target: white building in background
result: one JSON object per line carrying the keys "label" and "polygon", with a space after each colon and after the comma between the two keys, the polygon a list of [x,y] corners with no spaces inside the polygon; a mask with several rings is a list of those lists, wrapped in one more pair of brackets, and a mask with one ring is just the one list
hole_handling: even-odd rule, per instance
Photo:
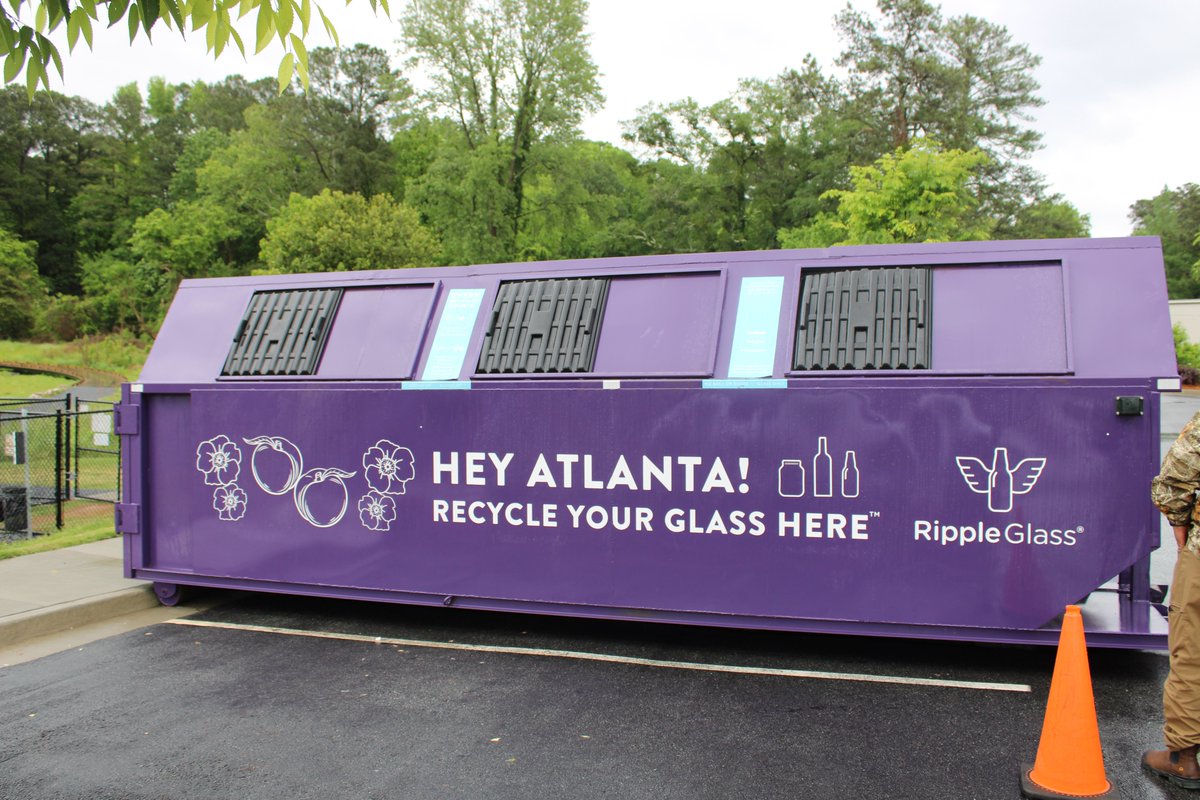
{"label": "white building in background", "polygon": [[1200,344],[1200,299],[1169,300],[1169,312],[1172,325],[1181,325],[1187,334],[1189,341]]}

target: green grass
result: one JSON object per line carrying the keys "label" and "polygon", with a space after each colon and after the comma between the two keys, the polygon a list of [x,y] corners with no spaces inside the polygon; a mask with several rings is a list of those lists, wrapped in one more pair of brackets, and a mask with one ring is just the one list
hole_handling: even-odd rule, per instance
{"label": "green grass", "polygon": [[[106,539],[116,536],[112,515],[112,506],[107,504],[91,503],[99,513],[88,514],[77,520],[68,520],[63,529],[48,536],[40,536],[30,539],[7,543],[0,542],[0,560],[79,545]],[[87,503],[91,501],[76,500],[71,503]]]}
{"label": "green grass", "polygon": [[74,384],[71,379],[60,376],[18,373],[0,369],[0,398],[24,398],[36,395],[45,395],[59,393],[68,389]]}
{"label": "green grass", "polygon": [[41,343],[0,340],[0,361],[18,361],[79,366],[115,372],[124,376],[129,381],[135,381],[149,352],[150,344],[130,336],[112,335],[103,337],[87,337],[68,343]]}

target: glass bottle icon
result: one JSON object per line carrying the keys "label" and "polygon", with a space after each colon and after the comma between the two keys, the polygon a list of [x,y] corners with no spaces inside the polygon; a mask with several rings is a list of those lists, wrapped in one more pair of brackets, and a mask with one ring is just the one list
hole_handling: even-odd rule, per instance
{"label": "glass bottle icon", "polygon": [[827,437],[821,436],[819,440],[818,453],[814,456],[813,465],[814,495],[818,497],[833,497],[833,476],[832,459],[828,452]]}
{"label": "glass bottle icon", "polygon": [[856,461],[856,454],[854,450],[848,450],[845,455],[844,465],[841,472],[841,493],[843,498],[854,498],[858,496],[859,492],[859,474]]}
{"label": "glass bottle icon", "polygon": [[806,490],[806,473],[802,460],[781,460],[778,475],[778,492],[781,497],[803,497]]}

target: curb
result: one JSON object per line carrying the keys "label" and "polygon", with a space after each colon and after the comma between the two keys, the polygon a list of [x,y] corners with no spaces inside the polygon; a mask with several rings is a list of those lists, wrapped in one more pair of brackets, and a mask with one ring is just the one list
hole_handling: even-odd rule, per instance
{"label": "curb", "polygon": [[134,586],[103,594],[6,616],[0,619],[0,642],[5,646],[11,646],[30,639],[71,629],[139,611],[159,605],[151,584],[147,583],[143,586]]}

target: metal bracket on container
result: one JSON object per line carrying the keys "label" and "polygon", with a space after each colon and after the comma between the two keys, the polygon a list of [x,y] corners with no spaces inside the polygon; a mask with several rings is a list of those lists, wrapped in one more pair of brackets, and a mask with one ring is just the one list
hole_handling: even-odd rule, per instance
{"label": "metal bracket on container", "polygon": [[120,403],[114,406],[115,425],[116,433],[120,435],[136,435],[140,433],[140,405]]}
{"label": "metal bracket on container", "polygon": [[116,533],[124,534],[140,534],[140,504],[128,503],[117,503],[114,508],[114,521]]}
{"label": "metal bracket on container", "polygon": [[1144,413],[1144,398],[1141,396],[1117,396],[1115,402],[1115,410],[1117,416],[1142,416]]}

